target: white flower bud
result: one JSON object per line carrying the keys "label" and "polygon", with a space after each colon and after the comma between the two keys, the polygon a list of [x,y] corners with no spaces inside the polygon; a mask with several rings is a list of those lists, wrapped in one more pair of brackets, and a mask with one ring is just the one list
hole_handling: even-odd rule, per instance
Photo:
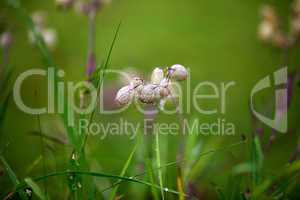
{"label": "white flower bud", "polygon": [[164,78],[164,74],[163,70],[159,68],[155,68],[152,73],[151,78],[151,83],[154,84],[160,84],[160,83],[163,79]]}
{"label": "white flower bud", "polygon": [[147,84],[149,85],[145,85],[140,92],[139,97],[140,101],[144,103],[150,104],[154,103],[161,98],[160,93],[160,87],[157,85],[151,84]]}
{"label": "white flower bud", "polygon": [[271,22],[267,21],[263,21],[259,26],[258,33],[260,39],[264,41],[268,41],[271,40],[274,34],[274,28]]}
{"label": "white flower bud", "polygon": [[45,18],[46,20],[46,13],[42,11],[37,11],[35,12],[31,15],[33,23],[35,23],[33,24],[39,28],[39,29],[44,27],[46,23],[45,20],[46,22]]}
{"label": "white flower bud", "polygon": [[125,105],[131,102],[133,98],[134,94],[132,87],[129,85],[123,87],[117,92],[115,100],[116,101],[118,105]]}
{"label": "white flower bud", "polygon": [[72,6],[74,1],[72,0],[56,0],[56,4],[58,8],[65,9],[70,8]]}
{"label": "white flower bud", "polygon": [[56,47],[57,39],[57,35],[56,30],[52,29],[49,28],[49,29],[42,30],[41,34],[46,44],[50,49],[54,49],[55,45]]}
{"label": "white flower bud", "polygon": [[[48,48],[52,50],[54,49],[57,43],[57,34],[55,29],[47,28],[49,29],[41,29],[38,27],[36,27],[37,31],[39,32],[45,43]],[[34,33],[31,31],[28,32],[28,37],[30,44],[36,44],[37,41],[36,40]]]}
{"label": "white flower bud", "polygon": [[172,66],[169,69],[169,76],[173,79],[179,81],[185,80],[187,77],[187,73],[188,75],[187,69],[183,66],[179,64],[176,64]]}

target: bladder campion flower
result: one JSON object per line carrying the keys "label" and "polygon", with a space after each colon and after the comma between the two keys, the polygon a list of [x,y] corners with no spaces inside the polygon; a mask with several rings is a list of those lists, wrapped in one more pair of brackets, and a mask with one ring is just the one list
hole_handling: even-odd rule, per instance
{"label": "bladder campion flower", "polygon": [[155,68],[152,73],[151,78],[151,83],[154,84],[160,84],[160,83],[164,77],[164,72],[163,70],[159,68]]}
{"label": "bladder campion flower", "polygon": [[173,79],[177,81],[182,81],[186,79],[187,77],[188,72],[187,71],[185,67],[179,64],[174,64],[176,65],[171,66],[168,71],[169,71],[169,76]]}
{"label": "bladder campion flower", "polygon": [[116,104],[123,106],[121,105],[126,105],[130,103],[132,101],[133,97],[134,93],[133,95],[133,90],[132,86],[128,85],[123,87],[117,92],[117,94],[115,100],[118,103]]}
{"label": "bladder campion flower", "polygon": [[[56,47],[57,41],[57,33],[55,29],[46,27],[46,15],[45,13],[41,11],[37,11],[32,14],[32,20],[35,26],[35,30],[40,34],[44,41],[47,47],[52,50]],[[34,33],[31,31],[29,31],[28,34],[29,42],[32,44],[36,44],[37,41],[36,40]]]}
{"label": "bladder campion flower", "polygon": [[142,79],[138,77],[133,77],[130,83],[130,84],[123,87],[118,91],[116,96],[115,101],[116,101],[119,106],[120,104],[120,106],[129,104],[133,99],[133,98],[136,94],[140,92],[143,87],[143,83],[144,83]]}
{"label": "bladder campion flower", "polygon": [[137,77],[133,78],[129,85],[122,87],[118,92],[115,99],[119,105],[125,105],[131,102],[134,98],[138,98],[142,103],[149,104],[156,104],[160,102],[160,101],[164,101],[172,96],[171,91],[170,84],[171,79],[175,81],[184,81],[187,77],[188,73],[185,67],[181,65],[177,64],[167,68],[167,73],[165,76],[163,70],[159,68],[155,68],[152,73],[151,78],[151,82],[146,84],[145,85],[143,80]]}

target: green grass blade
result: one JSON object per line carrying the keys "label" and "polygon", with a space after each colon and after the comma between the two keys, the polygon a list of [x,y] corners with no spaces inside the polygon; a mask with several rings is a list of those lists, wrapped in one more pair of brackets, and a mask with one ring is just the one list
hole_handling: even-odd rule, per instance
{"label": "green grass blade", "polygon": [[40,162],[43,158],[42,155],[39,155],[32,163],[27,169],[25,174],[29,174]]}
{"label": "green grass blade", "polygon": [[236,200],[241,199],[241,190],[242,192],[241,185],[241,181],[243,177],[239,175],[237,176],[232,173],[230,173],[228,177],[228,179],[226,189],[226,194],[227,200]]}
{"label": "green grass blade", "polygon": [[[6,171],[10,179],[15,187],[18,188],[20,184],[20,182],[17,177],[16,175],[6,160],[1,154],[0,156],[0,160],[3,164]],[[28,198],[26,194],[23,190],[19,190],[21,191],[18,191],[18,193],[23,200],[27,200]]]}
{"label": "green grass blade", "polygon": [[[96,79],[96,85],[95,83],[97,90],[97,99],[99,99],[100,91],[101,87],[103,83],[103,80],[105,76],[105,70],[108,68],[111,57],[112,51],[114,47],[120,30],[121,22],[120,22],[115,32],[114,37],[110,46],[110,48],[107,56],[105,62],[101,65],[100,69],[99,66],[95,71],[92,76],[92,80],[95,79]],[[80,150],[81,153],[84,152],[84,148],[85,148],[88,136],[88,134],[86,134],[83,140],[81,145]],[[89,123],[88,127],[91,124],[96,111],[96,108],[95,107],[90,116]]]}
{"label": "green grass blade", "polygon": [[[152,173],[156,170],[174,166],[178,165],[180,163],[184,162],[184,160],[171,162],[161,166],[160,168],[154,168],[153,170],[151,163],[149,159],[147,159],[145,163],[146,167],[146,170],[142,173],[137,174],[132,177],[136,177],[135,178],[142,176],[147,175],[149,180],[151,181],[149,182],[154,184],[154,173]],[[104,192],[113,188],[117,185],[121,184],[122,182],[123,181],[119,181],[113,184],[113,185],[102,190],[101,192]],[[159,199],[158,197],[157,199]]]}
{"label": "green grass blade", "polygon": [[180,191],[179,200],[185,200],[184,191],[184,183],[182,174],[182,170],[180,166],[178,164],[177,167],[177,186],[179,193]]}
{"label": "green grass blade", "polygon": [[[162,189],[166,192],[173,194],[179,195],[179,192],[172,189],[165,188],[161,188],[159,185],[148,183],[150,182],[145,181],[130,177],[114,175],[105,173],[94,172],[84,171],[75,171],[65,170],[67,171],[54,172],[43,176],[35,177],[32,178],[33,181],[37,182],[46,180],[51,177],[63,176],[76,175],[81,175],[97,177],[102,178],[107,178],[120,180],[128,182],[136,183],[140,184],[160,190],[161,189]],[[20,184],[19,183],[18,189],[20,189],[26,186],[26,183]]]}
{"label": "green grass blade", "polygon": [[20,182],[15,174],[9,165],[4,157],[0,155],[0,159],[3,164],[8,175],[10,179],[16,188],[20,183]]}
{"label": "green grass blade", "polygon": [[294,175],[290,177],[289,176],[286,180],[280,181],[280,182],[276,188],[277,189],[273,192],[272,192],[271,196],[275,199],[280,199],[276,197],[281,196],[285,194],[286,194],[286,192],[290,186],[291,186],[293,182],[296,182],[298,177],[299,177],[300,173],[298,173]]}
{"label": "green grass blade", "polygon": [[[162,174],[161,163],[160,152],[159,137],[159,133],[156,132],[155,135],[155,146],[156,158],[156,162],[158,169],[159,167],[158,172],[158,174],[159,184],[161,188],[163,188],[163,181]],[[164,200],[164,193],[163,189],[161,189],[161,194],[162,200]]]}
{"label": "green grass blade", "polygon": [[6,115],[9,101],[10,95],[8,95],[5,99],[3,103],[1,104],[0,105],[0,127],[2,127],[3,121],[4,123],[5,115]]}
{"label": "green grass blade", "polygon": [[[186,161],[184,165],[183,172],[183,176],[184,182],[187,177],[188,173],[190,172],[192,167],[200,152],[201,142],[197,143],[199,144],[196,143],[197,139],[197,133],[191,132],[192,133],[188,133],[186,142],[184,148],[185,148],[184,157],[184,158]],[[193,119],[192,119],[191,122],[195,120]],[[191,125],[190,126],[191,128]]]}
{"label": "green grass blade", "polygon": [[[132,160],[133,156],[135,153],[137,147],[137,143],[136,143],[131,152],[125,164],[122,169],[121,174],[120,172],[120,176],[124,176]],[[115,186],[115,187],[112,192],[109,199],[112,200],[114,200],[116,196],[119,185]]]}
{"label": "green grass blade", "polygon": [[[150,159],[147,159],[145,163],[146,165],[146,173],[151,184],[154,184],[155,183],[154,179],[154,175],[152,165],[152,163]],[[151,192],[153,196],[153,197],[155,200],[159,200],[159,196],[157,190],[154,189],[156,188],[151,188]]]}
{"label": "green grass blade", "polygon": [[25,178],[25,181],[28,186],[30,186],[30,187],[39,199],[44,200],[46,200],[47,199],[45,195],[43,193],[39,186],[30,178]]}
{"label": "green grass blade", "polygon": [[281,180],[282,179],[291,177],[295,176],[300,173],[300,161],[297,161],[293,163],[284,167],[282,171],[275,173],[278,175],[274,177],[267,178],[262,182],[256,186],[253,192],[253,198],[258,198],[275,183]]}
{"label": "green grass blade", "polygon": [[202,157],[205,156],[206,156],[212,153],[220,152],[228,150],[239,146],[246,143],[248,141],[246,140],[241,140],[241,141],[228,145],[224,147],[216,148],[211,150],[205,151],[207,152],[200,153],[197,160],[191,169],[191,172],[186,176],[191,177],[192,177],[196,174],[197,174],[199,166],[202,163],[200,162]]}
{"label": "green grass blade", "polygon": [[[150,183],[153,183],[154,185],[154,177],[153,172],[159,169],[161,169],[169,167],[173,167],[181,163],[186,162],[187,162],[185,159],[176,161],[170,162],[160,167],[152,168],[151,161],[148,159],[147,158],[146,165],[146,171],[132,176],[136,178],[145,175],[147,175],[150,181]],[[246,142],[247,141],[241,141],[243,142],[234,143],[228,146],[217,149],[216,149],[201,153],[199,156],[199,157],[204,156],[224,150],[236,147],[238,145],[240,145]],[[122,181],[119,181],[113,184],[113,185],[102,190],[101,192],[104,192],[113,188],[117,185],[122,183]],[[155,200],[159,199],[157,195],[157,199],[156,197]],[[156,194],[156,189],[155,192]],[[151,180],[152,178],[152,182]],[[154,194],[153,196],[155,196]]]}
{"label": "green grass blade", "polygon": [[114,47],[119,34],[120,29],[121,25],[121,21],[118,25],[116,30],[111,44],[106,58],[104,63],[102,64],[100,68],[98,67],[92,75],[92,80],[96,79],[96,80],[98,79],[100,74],[101,74],[101,71],[106,70],[108,68],[112,53]]}
{"label": "green grass blade", "polygon": [[252,159],[252,168],[252,186],[254,190],[256,186],[257,185],[258,185],[260,181],[260,173],[263,163],[263,155],[259,139],[258,135],[253,138],[251,151]]}

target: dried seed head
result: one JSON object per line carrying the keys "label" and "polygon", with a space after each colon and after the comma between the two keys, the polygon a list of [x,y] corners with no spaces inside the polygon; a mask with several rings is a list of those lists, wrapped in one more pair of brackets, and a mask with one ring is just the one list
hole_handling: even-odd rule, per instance
{"label": "dried seed head", "polygon": [[74,2],[74,0],[56,0],[56,6],[60,9],[67,9],[72,7]]}
{"label": "dried seed head", "polygon": [[187,73],[188,75],[187,69],[183,66],[179,64],[174,64],[176,65],[171,66],[169,70],[169,74],[170,78],[175,79],[173,80],[181,81],[186,79],[187,77]]}
{"label": "dried seed head", "polygon": [[160,89],[158,85],[152,84],[148,84],[144,86],[140,92],[139,96],[139,100],[144,103],[151,104],[155,103],[155,102],[161,98],[160,95]]}
{"label": "dried seed head", "polygon": [[130,103],[132,101],[134,94],[134,92],[131,86],[129,85],[122,87],[117,93],[115,100],[117,104],[123,106],[121,105],[126,105]]}
{"label": "dried seed head", "polygon": [[151,83],[154,84],[160,84],[164,77],[164,73],[162,69],[158,68],[155,68],[152,73],[151,78]]}
{"label": "dried seed head", "polygon": [[258,34],[259,38],[264,41],[268,41],[272,40],[272,38],[274,34],[275,30],[273,24],[269,21],[265,20],[259,25]]}
{"label": "dried seed head", "polygon": [[133,88],[136,93],[140,93],[140,92],[142,89],[144,84],[144,80],[138,77],[133,77],[130,83],[130,86]]}
{"label": "dried seed head", "polygon": [[0,44],[1,42],[1,47],[5,49],[9,48],[12,44],[13,40],[12,35],[11,33],[7,31],[7,32],[2,33],[1,36],[0,41],[1,39]]}
{"label": "dried seed head", "polygon": [[130,84],[133,88],[134,89],[141,85],[143,85],[144,82],[143,79],[142,79],[138,77],[133,77],[130,83]]}
{"label": "dried seed head", "polygon": [[170,90],[168,88],[164,87],[159,87],[159,91],[161,99],[162,98],[164,98],[170,95]]}

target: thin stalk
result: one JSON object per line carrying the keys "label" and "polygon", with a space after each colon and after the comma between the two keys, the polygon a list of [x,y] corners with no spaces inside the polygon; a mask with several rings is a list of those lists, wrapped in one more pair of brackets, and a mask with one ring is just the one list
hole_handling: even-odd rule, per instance
{"label": "thin stalk", "polygon": [[[161,188],[163,187],[163,181],[161,167],[160,146],[159,148],[159,133],[154,129],[154,125],[155,119],[157,115],[157,110],[155,106],[151,106],[149,109],[149,111],[148,116],[145,116],[145,118],[149,118],[150,119],[149,121],[151,129],[152,130],[146,130],[151,133],[151,137],[153,137],[153,132],[154,134],[155,140],[152,141],[152,145],[154,146],[155,152],[156,164],[158,168],[158,178],[159,184]],[[160,190],[162,199],[164,200],[164,193],[163,189]],[[151,151],[150,151],[146,153],[148,154],[148,155],[151,159]],[[156,200],[157,196],[157,195],[154,194],[154,190],[153,192],[153,196],[154,196]],[[151,178],[153,174],[151,173],[150,172],[149,176],[151,180]],[[149,164],[151,165],[150,167],[152,168],[152,163]],[[153,112],[155,113],[150,113]]]}
{"label": "thin stalk", "polygon": [[8,65],[9,57],[9,48],[5,47],[3,47],[2,50],[3,55],[2,56],[3,60],[2,61],[2,68],[0,68],[1,71],[0,72],[1,75],[3,73],[2,69],[3,69]]}
{"label": "thin stalk", "polygon": [[[96,20],[96,9],[91,9],[91,10],[88,16],[88,49],[87,62],[87,66],[86,71],[88,78],[89,78],[91,74],[95,71],[96,66],[95,49],[95,38]],[[93,5],[95,0],[91,0],[90,3],[91,7]]]}
{"label": "thin stalk", "polygon": [[[156,160],[158,168],[162,167],[161,166],[160,150],[159,141],[159,134],[157,131],[155,134],[155,146],[156,156]],[[158,169],[158,173],[159,183],[160,187],[163,188],[162,170],[160,169]],[[165,190],[161,189],[161,196],[163,200],[164,200],[164,191]]]}
{"label": "thin stalk", "polygon": [[[40,115],[37,115],[38,126],[40,134],[40,140],[41,146],[42,158],[43,170],[43,174],[46,174],[47,170],[45,158],[46,158],[45,144],[44,139],[44,135],[43,137],[41,125]],[[44,188],[45,196],[47,196],[47,183],[45,180],[44,184]]]}
{"label": "thin stalk", "polygon": [[[112,42],[106,59],[104,63],[102,64],[100,68],[95,71],[96,72],[98,73],[99,71],[99,77],[97,80],[97,96],[96,101],[97,103],[100,95],[100,91],[103,81],[103,79],[105,75],[105,71],[107,68],[108,67],[111,56],[112,51],[114,46],[120,29],[121,23],[122,22],[120,22],[117,28]],[[84,152],[86,145],[88,137],[88,133],[86,134],[85,135],[82,144],[80,148],[80,153]],[[96,111],[96,109],[94,109],[90,115],[88,127],[90,127],[91,124]]]}
{"label": "thin stalk", "polygon": [[[51,177],[63,176],[74,175],[74,174],[79,175],[83,175],[97,177],[106,178],[117,179],[130,182],[137,183],[151,187],[158,189],[162,189],[165,191],[170,193],[179,195],[179,192],[176,191],[171,189],[165,188],[161,188],[160,186],[141,180],[130,177],[120,176],[103,173],[94,172],[80,171],[75,171],[65,170],[67,171],[62,171],[58,172],[50,173],[46,175],[42,176],[33,177],[32,180],[37,182],[46,180]],[[27,185],[23,183],[20,183],[17,188],[17,190],[19,190],[25,187]]]}
{"label": "thin stalk", "polygon": [[[6,160],[1,154],[0,156],[0,161],[2,162],[5,169],[10,179],[15,187],[17,188],[20,184],[21,183],[17,177],[15,173],[10,166]],[[22,190],[18,190],[20,191],[17,191],[21,198],[21,199],[26,200],[28,199],[27,194]],[[26,187],[26,184],[25,185]]]}
{"label": "thin stalk", "polygon": [[[124,165],[120,174],[120,176],[124,176],[126,172],[127,171],[130,164],[135,153],[137,147],[137,143],[136,143],[133,148],[128,158],[125,163],[125,165]],[[117,185],[112,192],[109,198],[110,200],[114,200],[116,197],[118,189],[118,185]]]}

